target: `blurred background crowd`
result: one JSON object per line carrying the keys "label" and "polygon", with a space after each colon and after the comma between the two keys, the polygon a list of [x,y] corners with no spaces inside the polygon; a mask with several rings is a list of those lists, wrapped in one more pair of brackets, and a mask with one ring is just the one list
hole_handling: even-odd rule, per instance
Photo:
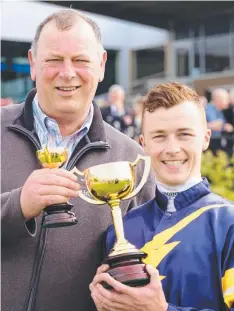
{"label": "blurred background crowd", "polygon": [[[207,96],[200,96],[200,102],[205,108],[208,127],[212,130],[212,135],[210,145],[210,150],[216,155],[218,150],[223,150],[231,157],[234,151],[234,85],[229,91],[226,89],[221,87],[215,88]],[[126,105],[125,97],[126,95],[124,89],[119,85],[112,85],[109,89],[106,100],[103,100],[101,109],[104,120],[133,139],[138,140],[141,130],[141,109],[144,96],[139,95],[135,97],[133,103],[130,107]]]}
{"label": "blurred background crowd", "polygon": [[[65,6],[84,11],[92,17],[101,28],[103,44],[108,53],[105,78],[99,86],[97,91],[96,102],[101,107],[104,120],[136,141],[140,135],[141,111],[142,100],[150,88],[160,83],[171,81],[178,81],[195,88],[200,97],[201,104],[205,106],[208,126],[212,131],[210,149],[216,157],[221,149],[230,160],[234,152],[234,2],[168,1],[36,1],[19,1],[2,1],[1,26],[2,30],[1,41],[1,106],[16,104],[24,100],[27,93],[34,85],[30,78],[30,72],[27,54],[37,26],[41,20],[51,13]],[[232,186],[234,188],[234,180]]]}

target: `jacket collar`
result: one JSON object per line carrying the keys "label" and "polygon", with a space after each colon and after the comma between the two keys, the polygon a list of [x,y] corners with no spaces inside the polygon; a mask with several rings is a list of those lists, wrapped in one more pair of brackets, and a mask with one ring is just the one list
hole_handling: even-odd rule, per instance
{"label": "jacket collar", "polygon": [[[206,178],[202,178],[204,179],[199,183],[192,187],[186,190],[179,193],[176,197],[174,201],[174,205],[177,211],[178,211],[192,204],[204,196],[210,193],[211,191],[209,187],[209,184]],[[156,202],[159,207],[164,210],[166,210],[168,201],[167,197],[159,191],[157,187],[156,188]]]}
{"label": "jacket collar", "polygon": [[[91,142],[106,142],[106,134],[104,124],[102,117],[101,112],[98,106],[94,103],[93,102],[94,108],[94,114],[92,123],[89,131],[87,135],[88,135],[88,140]],[[27,129],[27,130],[32,131],[34,130],[33,117],[32,102],[36,94],[36,88],[33,88],[28,94],[25,101],[23,110],[21,114],[16,118],[15,123],[21,122],[20,123],[21,125]]]}

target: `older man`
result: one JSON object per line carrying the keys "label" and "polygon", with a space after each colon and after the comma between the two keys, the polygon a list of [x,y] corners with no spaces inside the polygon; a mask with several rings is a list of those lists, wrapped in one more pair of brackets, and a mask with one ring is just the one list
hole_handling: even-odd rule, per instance
{"label": "older man", "polygon": [[[226,133],[233,133],[233,126],[229,123],[227,121],[224,114],[224,110],[228,108],[229,101],[229,97],[228,93],[225,89],[221,88],[217,88],[212,91],[212,102],[206,106],[206,116],[208,124],[208,128],[212,130],[212,133],[210,145],[211,150],[215,153],[218,150],[226,149],[227,143],[225,136]],[[221,135],[224,134],[224,138],[223,135]]]}
{"label": "older man", "polygon": [[132,138],[135,138],[136,134],[136,125],[134,120],[134,116],[130,109],[125,106],[125,92],[123,88],[119,85],[115,84],[110,87],[108,91],[108,106],[102,108],[101,110],[104,122],[105,121],[111,125],[115,128],[128,136]]}
{"label": "older man", "polygon": [[[90,18],[72,9],[67,9],[55,13],[49,16],[38,26],[33,43],[28,55],[31,68],[31,77],[36,83],[36,89],[31,90],[23,104],[9,106],[2,109],[2,188],[2,311],[66,311],[90,311],[95,309],[88,287],[97,267],[102,261],[102,236],[111,221],[111,214],[108,207],[95,207],[78,198],[79,184],[70,170],[75,167],[82,171],[88,167],[102,163],[122,160],[133,161],[142,150],[136,143],[102,121],[100,110],[92,102],[99,82],[103,80],[107,55],[102,46],[99,28]],[[73,210],[79,222],[75,226],[53,229],[41,229],[41,219],[45,206],[68,201],[69,198],[74,205]],[[45,145],[49,148],[59,147],[68,149],[68,160],[64,168],[54,169],[42,169],[36,157],[36,151]],[[153,196],[154,189],[149,181],[138,197],[125,203],[121,206],[124,214],[135,205],[143,202]],[[142,174],[142,167],[137,174],[139,178]]]}

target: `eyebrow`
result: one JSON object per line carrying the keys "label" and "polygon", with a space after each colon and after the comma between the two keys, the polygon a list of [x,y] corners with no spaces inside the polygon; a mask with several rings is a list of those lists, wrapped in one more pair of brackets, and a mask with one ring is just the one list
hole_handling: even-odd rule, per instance
{"label": "eyebrow", "polygon": [[[155,131],[151,131],[150,134],[162,134],[166,132],[166,130],[153,130]],[[180,128],[176,130],[177,132],[188,131],[195,131],[191,128]]]}
{"label": "eyebrow", "polygon": [[151,133],[149,134],[154,134],[165,133],[165,131],[163,130],[154,130],[149,132]]}
{"label": "eyebrow", "polygon": [[193,129],[191,128],[181,128],[176,131],[193,131]]}
{"label": "eyebrow", "polygon": [[[54,57],[63,58],[65,57],[61,55],[55,52],[56,53],[50,53],[48,57]],[[84,57],[88,58],[90,56],[83,54],[76,54],[78,55],[73,55],[72,58],[80,58]]]}
{"label": "eyebrow", "polygon": [[61,58],[63,57],[59,54],[55,53],[50,53],[46,56],[51,57],[56,57]]}
{"label": "eyebrow", "polygon": [[86,58],[90,58],[90,56],[86,54],[76,54],[78,55],[74,55],[73,58],[79,58],[77,57],[81,58],[83,57]]}

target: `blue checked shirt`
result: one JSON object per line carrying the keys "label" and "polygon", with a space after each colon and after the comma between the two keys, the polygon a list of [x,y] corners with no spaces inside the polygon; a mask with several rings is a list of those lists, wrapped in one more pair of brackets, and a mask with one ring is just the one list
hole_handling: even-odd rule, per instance
{"label": "blue checked shirt", "polygon": [[42,148],[46,146],[49,148],[47,149],[58,147],[64,148],[68,150],[68,158],[66,162],[63,166],[65,168],[72,153],[77,145],[80,141],[88,132],[92,122],[94,110],[93,105],[91,105],[90,110],[86,119],[84,123],[80,129],[71,135],[66,137],[61,137],[60,130],[58,124],[54,119],[47,117],[41,109],[36,95],[34,98],[32,105],[33,107],[34,127],[40,141]]}

